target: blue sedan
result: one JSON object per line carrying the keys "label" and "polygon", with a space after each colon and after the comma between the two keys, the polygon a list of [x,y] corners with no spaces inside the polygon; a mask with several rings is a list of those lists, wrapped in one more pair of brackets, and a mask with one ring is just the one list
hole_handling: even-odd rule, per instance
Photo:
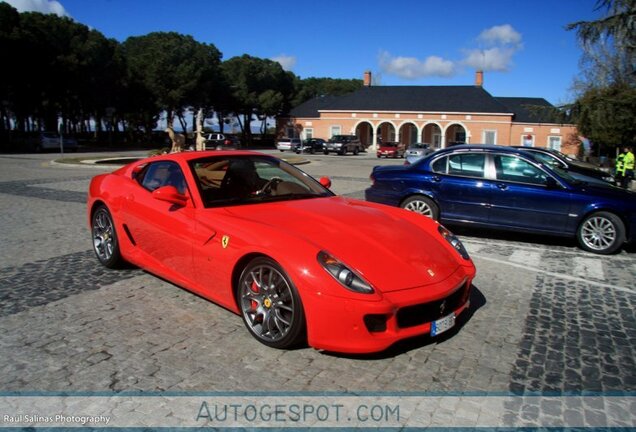
{"label": "blue sedan", "polygon": [[460,145],[438,151],[409,166],[389,166],[375,167],[371,175],[372,186],[365,191],[366,200],[404,208],[419,213],[448,224],[457,224],[550,235],[576,237],[582,248],[593,253],[610,254],[620,249],[624,243],[636,241],[636,194],[610,185],[589,184],[573,178],[566,171],[545,165],[525,151],[509,147],[488,145]]}

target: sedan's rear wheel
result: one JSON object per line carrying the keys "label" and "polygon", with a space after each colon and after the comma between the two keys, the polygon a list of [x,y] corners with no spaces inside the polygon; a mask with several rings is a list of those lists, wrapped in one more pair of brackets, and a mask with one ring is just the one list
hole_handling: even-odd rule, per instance
{"label": "sedan's rear wheel", "polygon": [[578,241],[582,248],[588,251],[600,254],[610,254],[616,251],[621,247],[625,240],[625,227],[621,219],[614,214],[602,211],[591,214],[580,225],[577,232]]}
{"label": "sedan's rear wheel", "polygon": [[109,268],[118,268],[123,264],[123,260],[121,256],[118,239],[112,217],[109,211],[105,205],[100,205],[93,214],[91,226],[93,241],[93,248],[96,255],[100,262],[105,266]]}
{"label": "sedan's rear wheel", "polygon": [[240,311],[244,322],[248,330],[259,342],[274,348],[289,348],[302,342],[305,337],[305,316],[300,298],[293,284],[281,266],[270,258],[260,257],[252,260],[242,272],[239,281],[237,296]]}
{"label": "sedan's rear wheel", "polygon": [[439,213],[439,209],[435,202],[429,198],[421,195],[415,195],[408,198],[402,202],[400,206],[405,209],[413,212],[418,213],[431,218],[438,221]]}

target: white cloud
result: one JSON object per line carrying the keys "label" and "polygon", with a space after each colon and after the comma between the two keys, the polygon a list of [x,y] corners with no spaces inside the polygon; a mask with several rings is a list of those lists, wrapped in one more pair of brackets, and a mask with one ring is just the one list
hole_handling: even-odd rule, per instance
{"label": "white cloud", "polygon": [[522,35],[508,24],[491,27],[482,31],[475,41],[488,47],[484,49],[472,49],[464,50],[465,56],[461,63],[467,66],[485,71],[493,71],[504,72],[509,70],[513,64],[513,58],[515,54],[523,48],[522,39]]}
{"label": "white cloud", "polygon": [[378,57],[378,60],[381,71],[387,74],[396,76],[407,79],[414,79],[431,76],[446,77],[452,76],[455,72],[455,67],[453,62],[436,56],[430,56],[423,60],[412,57],[393,57],[388,51],[381,51]]}
{"label": "white cloud", "polygon": [[288,71],[292,70],[296,63],[297,59],[295,56],[290,56],[283,54],[279,55],[270,59],[277,62],[282,66],[284,70]]}
{"label": "white cloud", "polygon": [[60,16],[71,17],[60,2],[56,0],[3,0],[12,6],[20,12],[38,12],[46,14],[54,14]]}
{"label": "white cloud", "polygon": [[504,25],[494,26],[481,32],[478,37],[478,41],[483,42],[491,46],[503,44],[504,45],[520,45],[522,38],[521,34],[514,29],[510,24],[506,24]]}
{"label": "white cloud", "polygon": [[504,48],[496,47],[485,50],[480,50],[476,49],[467,51],[466,56],[463,62],[464,64],[473,68],[485,71],[493,71],[504,72],[509,70],[512,64],[512,59],[517,50],[512,48]]}

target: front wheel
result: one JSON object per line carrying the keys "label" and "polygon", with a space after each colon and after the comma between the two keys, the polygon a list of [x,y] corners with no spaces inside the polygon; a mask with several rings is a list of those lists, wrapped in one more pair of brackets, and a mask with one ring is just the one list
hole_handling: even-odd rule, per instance
{"label": "front wheel", "polygon": [[295,287],[283,269],[278,263],[267,257],[260,257],[252,260],[241,273],[237,290],[238,305],[244,322],[250,333],[260,342],[270,347],[282,349],[290,348],[304,341],[305,337],[305,318],[302,303]]}
{"label": "front wheel", "polygon": [[123,264],[117,235],[112,217],[109,211],[105,205],[100,205],[93,214],[91,221],[91,228],[93,240],[93,248],[96,255],[103,266],[110,268],[118,268]]}
{"label": "front wheel", "polygon": [[621,247],[625,240],[625,227],[622,221],[619,217],[612,213],[602,211],[591,214],[578,226],[577,236],[580,246],[587,251],[600,254],[610,254],[615,252]]}
{"label": "front wheel", "polygon": [[412,212],[418,213],[431,218],[438,221],[439,215],[439,209],[435,202],[429,198],[421,195],[415,195],[408,198],[401,203],[400,207]]}

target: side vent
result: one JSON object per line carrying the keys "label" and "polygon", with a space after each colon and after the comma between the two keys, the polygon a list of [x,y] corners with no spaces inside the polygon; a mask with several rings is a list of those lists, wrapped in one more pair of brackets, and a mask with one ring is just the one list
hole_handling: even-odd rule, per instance
{"label": "side vent", "polygon": [[133,245],[134,246],[136,246],[136,243],[126,224],[124,224],[123,227],[126,234],[128,238]]}

